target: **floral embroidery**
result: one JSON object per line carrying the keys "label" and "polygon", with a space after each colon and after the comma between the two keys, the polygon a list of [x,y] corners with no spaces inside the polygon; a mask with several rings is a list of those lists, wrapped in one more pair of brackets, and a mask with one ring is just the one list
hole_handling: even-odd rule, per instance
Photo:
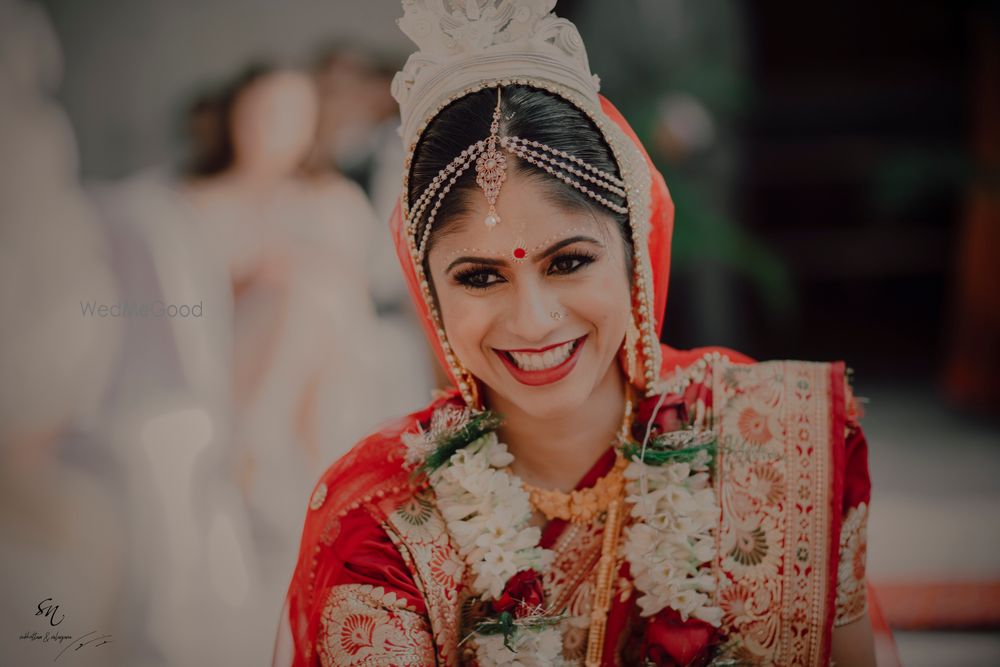
{"label": "floral embroidery", "polygon": [[756,465],[752,471],[753,475],[751,483],[748,487],[747,492],[758,501],[771,505],[775,505],[785,497],[786,487],[784,477],[780,471],[774,467],[763,465]]}
{"label": "floral embroidery", "polygon": [[[829,365],[792,362],[732,366],[711,358],[694,373],[707,385],[686,409],[696,428],[712,428],[719,435],[719,458],[713,480],[722,512],[712,560],[720,585],[712,596],[721,611],[722,634],[733,646],[731,654],[747,664],[819,665],[824,635],[831,619],[824,601],[829,589],[829,508],[832,472],[829,413]],[[475,577],[465,566],[454,541],[450,540],[438,504],[425,490],[416,496],[429,506],[430,517],[417,526],[404,516],[424,514],[423,503],[409,504],[389,516],[390,534],[404,555],[425,598],[443,664],[456,665],[460,651],[474,660],[472,641],[456,648],[457,640],[464,636],[459,612]],[[576,665],[586,640],[584,627],[595,568],[585,566],[595,545],[591,529],[600,534],[599,520],[592,525],[567,528],[553,547],[557,559],[544,574],[545,598],[568,612],[559,627],[563,637],[562,657]],[[844,522],[844,539],[848,541],[853,519],[849,515]],[[841,568],[859,559],[842,556]],[[692,380],[677,390],[686,394]],[[743,430],[736,415],[744,413]]]}
{"label": "floral embroidery", "polygon": [[397,597],[395,593],[368,585],[346,584],[333,587],[322,613],[320,635],[317,642],[320,661],[324,667],[421,667],[435,662],[433,643],[425,618],[409,606],[405,598]]}
{"label": "floral embroidery", "polygon": [[450,545],[446,543],[440,543],[432,546],[429,567],[432,578],[438,584],[446,589],[455,589],[461,581],[464,570],[461,560],[456,557]]}
{"label": "floral embroidery", "polygon": [[600,557],[604,521],[599,518],[590,524],[570,524],[562,531],[552,548],[555,558],[554,562],[542,576],[550,609],[559,610],[567,608],[567,620],[570,624],[582,622],[583,627],[589,626],[590,598],[578,599],[579,588],[586,585],[586,581],[592,576],[596,578],[595,568]]}
{"label": "floral embroidery", "polygon": [[751,407],[746,407],[738,413],[738,422],[740,434],[744,440],[756,445],[761,445],[766,443],[771,440],[772,434],[768,426],[767,420],[765,416],[757,412]]}
{"label": "floral embroidery", "polygon": [[727,522],[722,532],[721,549],[728,570],[741,579],[758,580],[770,579],[777,576],[782,557],[780,550],[782,542],[776,519],[761,512],[756,517],[756,522],[749,520],[740,523]]}
{"label": "floral embroidery", "polygon": [[414,526],[422,525],[430,519],[432,513],[433,505],[431,501],[415,494],[399,507],[396,511],[403,520]]}
{"label": "floral embroidery", "polygon": [[563,637],[563,657],[569,664],[583,665],[586,655],[590,622],[591,603],[597,580],[597,564],[600,558],[604,524],[603,519],[599,518],[589,524],[570,524],[562,531],[552,548],[556,559],[544,574],[545,594],[551,610],[563,610],[565,614],[560,626]]}
{"label": "floral embroidery", "polygon": [[866,583],[865,575],[867,543],[866,532],[868,513],[867,503],[862,502],[857,506],[850,508],[845,516],[842,527],[839,546],[840,553],[837,576],[836,606],[835,626],[844,625],[858,619],[864,614],[867,608]]}
{"label": "floral embroidery", "polygon": [[427,608],[427,613],[440,657],[440,665],[457,665],[457,646],[459,639],[459,600],[464,563],[449,538],[443,518],[434,506],[428,490],[414,493],[413,504],[430,507],[426,520],[419,523],[412,523],[412,513],[398,510],[388,516],[384,525],[389,536],[413,572],[415,581],[420,588]]}
{"label": "floral embroidery", "polygon": [[773,362],[734,366],[720,360],[710,368],[714,414],[723,415],[718,425],[720,441],[717,482],[723,509],[716,565],[721,572],[718,595],[727,634],[740,639],[739,655],[750,664],[814,665],[822,663],[824,646],[819,628],[826,627],[829,561],[830,497],[832,490],[829,365],[803,362]]}

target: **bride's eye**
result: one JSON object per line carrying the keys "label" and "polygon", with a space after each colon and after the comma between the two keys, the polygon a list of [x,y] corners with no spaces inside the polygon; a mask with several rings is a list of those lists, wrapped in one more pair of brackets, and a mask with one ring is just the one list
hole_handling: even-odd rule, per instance
{"label": "bride's eye", "polygon": [[571,274],[588,265],[597,259],[594,255],[587,253],[578,251],[560,255],[554,258],[551,263],[549,269],[550,274],[560,275]]}
{"label": "bride's eye", "polygon": [[454,274],[454,280],[461,285],[473,289],[486,289],[504,280],[496,270],[476,267],[463,270]]}

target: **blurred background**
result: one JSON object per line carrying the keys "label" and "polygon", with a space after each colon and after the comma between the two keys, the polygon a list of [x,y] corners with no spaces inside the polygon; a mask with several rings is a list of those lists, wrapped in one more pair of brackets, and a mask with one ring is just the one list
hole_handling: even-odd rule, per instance
{"label": "blurred background", "polygon": [[[416,326],[385,224],[398,193],[403,158],[389,82],[412,48],[394,23],[402,13],[397,0],[89,0],[0,0],[0,332],[0,664],[41,665],[86,632],[90,643],[62,659],[74,665],[267,665],[309,491],[325,467],[379,421],[424,405],[440,378]],[[845,359],[864,403],[873,485],[868,571],[905,665],[1000,665],[1000,230],[1000,8],[989,2],[740,3],[720,0],[560,0],[555,11],[577,23],[604,91],[629,119],[664,174],[678,207],[665,339],[674,346],[729,345],[758,358]]]}

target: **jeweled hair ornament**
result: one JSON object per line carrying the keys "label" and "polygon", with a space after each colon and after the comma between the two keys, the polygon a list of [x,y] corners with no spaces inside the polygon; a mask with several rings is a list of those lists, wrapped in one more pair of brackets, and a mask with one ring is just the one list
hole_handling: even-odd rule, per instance
{"label": "jeweled hair ornament", "polygon": [[487,140],[486,150],[478,158],[476,162],[476,182],[482,189],[489,203],[489,211],[484,221],[487,227],[492,228],[499,223],[499,217],[496,211],[495,206],[502,184],[506,178],[506,158],[502,152],[497,150],[499,127],[501,116],[501,89],[497,87],[497,104],[491,121],[490,134]]}
{"label": "jeweled hair ornament", "polygon": [[609,199],[605,193],[612,193],[624,199],[626,195],[625,183],[615,175],[602,170],[573,155],[540,142],[500,134],[502,89],[497,86],[497,104],[493,114],[488,137],[469,146],[439,172],[415,202],[410,212],[407,223],[414,235],[420,234],[417,250],[418,256],[422,261],[434,221],[444,199],[458,180],[471,164],[475,163],[476,182],[482,190],[489,204],[489,210],[483,222],[491,229],[501,221],[495,207],[502,185],[506,179],[507,161],[504,151],[537,167],[612,211],[621,214],[628,214],[628,208]]}

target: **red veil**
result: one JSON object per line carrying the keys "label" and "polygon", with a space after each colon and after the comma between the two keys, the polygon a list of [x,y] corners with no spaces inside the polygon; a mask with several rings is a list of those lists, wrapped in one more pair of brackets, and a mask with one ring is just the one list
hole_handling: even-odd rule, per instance
{"label": "red veil", "polygon": [[[663,177],[652,162],[638,138],[625,119],[609,100],[600,96],[602,110],[608,119],[618,126],[635,146],[644,159],[651,178],[650,193],[650,214],[646,244],[651,266],[653,283],[653,308],[657,332],[661,337],[668,291],[672,239],[675,207]],[[390,231],[407,284],[429,342],[443,368],[450,374],[449,366],[445,362],[445,356],[435,331],[435,325],[422,295],[410,256],[401,206],[398,202],[390,220]],[[703,347],[690,350],[678,350],[664,344],[661,374],[673,372],[678,366],[682,368],[711,351],[727,353],[732,361],[752,361],[749,357],[737,352],[719,347]],[[451,377],[453,382],[457,382],[457,378]]]}

